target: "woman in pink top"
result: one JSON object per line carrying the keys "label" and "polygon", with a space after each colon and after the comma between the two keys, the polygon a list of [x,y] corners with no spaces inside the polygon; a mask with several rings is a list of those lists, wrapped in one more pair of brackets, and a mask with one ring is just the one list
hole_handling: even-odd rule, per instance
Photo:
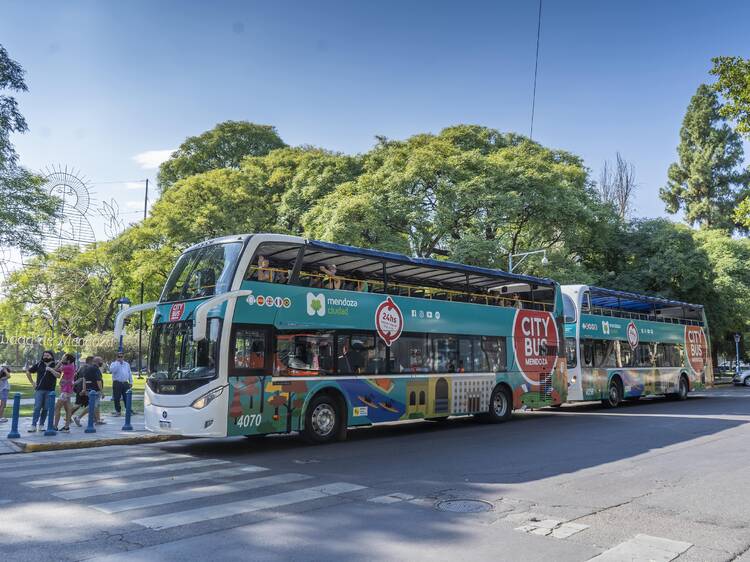
{"label": "woman in pink top", "polygon": [[71,399],[74,395],[74,379],[76,370],[75,365],[75,357],[69,353],[64,355],[61,362],[55,369],[60,375],[60,396],[56,404],[54,418],[54,425],[57,430],[63,406],[65,408],[66,416],[66,422],[64,427],[58,431],[69,431],[70,427],[72,405],[71,404]]}

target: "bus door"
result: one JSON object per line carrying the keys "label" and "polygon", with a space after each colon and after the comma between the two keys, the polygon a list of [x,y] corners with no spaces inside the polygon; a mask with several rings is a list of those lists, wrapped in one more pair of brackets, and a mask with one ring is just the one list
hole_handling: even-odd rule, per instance
{"label": "bus door", "polygon": [[229,388],[228,435],[247,435],[261,432],[266,417],[271,421],[270,416],[266,416],[267,403],[266,389],[271,379],[270,375],[272,367],[271,346],[271,330],[269,326],[242,324],[233,324],[230,341],[228,378]]}

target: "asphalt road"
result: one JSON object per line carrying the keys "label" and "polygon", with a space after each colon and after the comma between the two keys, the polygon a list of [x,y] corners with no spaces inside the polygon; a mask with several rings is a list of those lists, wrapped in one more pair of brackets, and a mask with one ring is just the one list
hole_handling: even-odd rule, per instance
{"label": "asphalt road", "polygon": [[[319,447],[303,445],[295,436],[183,441],[164,444],[3,456],[0,460],[0,560],[253,560],[592,560],[750,560],[750,389],[725,387],[680,401],[645,400],[611,411],[594,404],[516,414],[510,423],[484,426],[469,419],[389,425],[352,431],[348,442]],[[445,509],[483,508],[489,511],[465,513]]]}

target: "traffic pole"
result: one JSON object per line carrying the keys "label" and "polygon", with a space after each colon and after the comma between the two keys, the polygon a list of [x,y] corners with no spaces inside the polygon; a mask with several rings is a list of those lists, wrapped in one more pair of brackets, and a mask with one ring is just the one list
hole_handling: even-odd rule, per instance
{"label": "traffic pole", "polygon": [[54,419],[55,400],[56,396],[54,391],[51,391],[48,397],[47,414],[47,428],[44,433],[45,436],[54,436],[58,434],[54,426]]}
{"label": "traffic pole", "polygon": [[86,433],[95,433],[96,431],[94,424],[96,413],[96,393],[93,389],[89,392],[88,419],[88,423],[86,429],[83,431]]}
{"label": "traffic pole", "polygon": [[16,439],[20,438],[20,434],[18,430],[20,411],[20,407],[21,393],[16,392],[14,396],[13,403],[13,407],[12,422],[11,431],[8,433],[7,438],[12,439]]}
{"label": "traffic pole", "polygon": [[125,394],[125,410],[126,408],[125,417],[125,422],[121,429],[124,431],[132,431],[133,429],[131,422],[131,417],[132,395],[132,390],[128,389]]}

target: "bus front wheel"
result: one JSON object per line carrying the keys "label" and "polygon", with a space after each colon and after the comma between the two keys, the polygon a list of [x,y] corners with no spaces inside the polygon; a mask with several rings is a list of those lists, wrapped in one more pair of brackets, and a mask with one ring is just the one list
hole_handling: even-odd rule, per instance
{"label": "bus front wheel", "polygon": [[678,392],[672,396],[676,400],[686,400],[688,396],[689,391],[689,387],[687,379],[685,375],[681,375],[679,381]]}
{"label": "bus front wheel", "polygon": [[308,406],[306,411],[304,428],[302,433],[305,440],[311,443],[318,444],[331,442],[341,438],[343,432],[342,429],[343,418],[339,401],[332,394],[319,394],[313,398]]}
{"label": "bus front wheel", "polygon": [[601,401],[607,407],[613,408],[617,407],[622,401],[623,397],[623,393],[621,385],[619,378],[614,378],[610,381],[609,388],[607,398]]}

